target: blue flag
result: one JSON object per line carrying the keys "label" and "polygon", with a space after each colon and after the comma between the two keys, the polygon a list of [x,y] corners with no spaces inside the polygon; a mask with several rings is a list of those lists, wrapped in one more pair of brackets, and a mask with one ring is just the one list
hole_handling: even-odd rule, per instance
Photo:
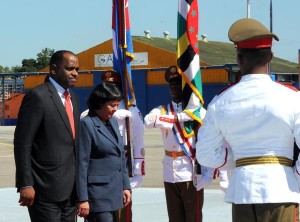
{"label": "blue flag", "polygon": [[[129,13],[128,4],[128,0],[112,0],[113,4],[112,13],[113,51],[113,67],[115,71],[121,74],[122,78],[122,83],[123,91],[127,90],[128,98],[128,106],[135,104],[135,97],[131,79],[131,64],[130,64],[134,57],[133,52],[133,48],[130,28]],[[123,64],[123,54],[125,50],[126,69],[124,71]],[[124,74],[127,80],[124,83]]]}

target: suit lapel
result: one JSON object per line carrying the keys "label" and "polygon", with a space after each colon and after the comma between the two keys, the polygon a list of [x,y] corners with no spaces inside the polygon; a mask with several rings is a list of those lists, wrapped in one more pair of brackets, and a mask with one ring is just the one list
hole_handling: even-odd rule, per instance
{"label": "suit lapel", "polygon": [[118,121],[112,121],[114,120],[112,117],[110,120],[109,118],[110,125],[111,123],[112,128],[115,133],[117,137],[118,146],[121,146],[122,144],[123,139],[122,138],[120,134],[119,129],[117,122]]}
{"label": "suit lapel", "polygon": [[[95,127],[97,127],[99,132],[108,139],[115,145],[120,149],[119,147],[119,143],[118,142],[115,138],[109,131],[107,128],[97,116],[95,116],[91,117],[91,118],[94,123]],[[118,135],[117,132],[116,135]],[[114,131],[114,128],[113,129]]]}
{"label": "suit lapel", "polygon": [[55,88],[51,82],[47,82],[47,85],[50,92],[50,96],[52,99],[59,112],[59,113],[65,124],[67,129],[68,129],[70,135],[73,139],[73,136],[72,131],[68,116],[67,115],[65,108]]}

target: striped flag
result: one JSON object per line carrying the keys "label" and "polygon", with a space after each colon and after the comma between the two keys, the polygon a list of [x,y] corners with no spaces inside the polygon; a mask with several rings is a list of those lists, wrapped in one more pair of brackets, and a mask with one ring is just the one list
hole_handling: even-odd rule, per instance
{"label": "striped flag", "polygon": [[179,73],[182,75],[183,79],[182,87],[183,91],[183,105],[184,111],[191,117],[196,121],[190,121],[185,123],[184,130],[184,134],[187,138],[194,135],[195,126],[198,126],[202,124],[202,121],[200,117],[200,110],[203,104],[202,91],[202,82],[201,78],[199,57],[198,36],[198,5],[197,0],[179,0],[178,4],[177,45],[177,64],[179,69]]}
{"label": "striped flag", "polygon": [[[135,97],[131,79],[131,66],[130,62],[134,59],[132,41],[130,27],[129,15],[128,0],[112,0],[112,23],[113,45],[113,66],[114,70],[120,73],[122,77],[122,81],[123,91],[127,90],[126,91],[128,95],[128,106],[135,104]],[[123,54],[123,50],[125,50],[126,56],[126,69],[124,70]],[[124,82],[124,74],[127,81]]]}

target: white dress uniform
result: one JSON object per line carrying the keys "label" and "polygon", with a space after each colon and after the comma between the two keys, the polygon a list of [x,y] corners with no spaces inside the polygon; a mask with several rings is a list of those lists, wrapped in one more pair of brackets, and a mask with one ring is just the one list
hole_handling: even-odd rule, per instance
{"label": "white dress uniform", "polygon": [[[286,87],[272,81],[269,75],[263,74],[250,74],[242,77],[239,83],[236,84],[215,97],[208,107],[207,113],[203,124],[198,133],[199,140],[196,145],[197,155],[197,159],[201,165],[217,168],[225,165],[232,165],[233,161],[243,158],[262,156],[279,156],[293,160],[293,151],[294,137],[298,146],[300,145],[300,94],[291,90]],[[254,165],[239,166],[233,169],[225,197],[226,202],[238,204],[279,203],[289,202],[296,203],[300,203],[299,186],[297,182],[298,174],[293,172],[293,168],[288,166],[277,164],[258,164]],[[228,152],[224,145],[225,139],[229,144],[232,151]],[[299,159],[296,164],[298,173],[300,171]]]}
{"label": "white dress uniform", "polygon": [[[137,106],[130,106],[129,109],[130,114],[131,112],[131,117],[129,118],[130,126],[130,136],[131,136],[130,140],[133,152],[132,154],[133,156],[133,175],[145,175],[144,162],[145,151],[144,148],[144,131],[143,118],[141,113]],[[126,127],[125,120],[116,116],[115,115],[118,115],[119,110],[124,110],[125,108],[124,100],[122,100],[119,105],[118,107],[118,111],[113,115],[116,117],[116,118],[118,122],[120,133],[123,138],[123,139],[125,145],[127,144],[126,137]]]}
{"label": "white dress uniform", "polygon": [[[172,130],[173,126],[173,122],[167,121],[160,121],[161,117],[166,117],[170,119],[174,120],[174,116],[169,110],[166,114],[162,114],[162,106],[153,109],[150,113],[145,116],[144,121],[146,128],[160,128],[161,130],[162,138],[165,150],[172,152],[182,152],[183,150],[180,145],[177,141]],[[175,158],[165,155],[162,162],[163,164],[163,178],[165,182],[173,183],[189,181],[193,181],[193,165],[191,159],[186,155]],[[172,102],[174,109],[174,111],[177,115],[182,128],[184,121],[188,121],[192,119],[186,114],[182,112],[182,103],[175,104],[177,103]],[[206,175],[212,178],[213,176],[214,170],[206,167],[201,167],[201,171],[202,175]],[[195,148],[195,137],[193,136],[189,138],[189,143]],[[206,110],[203,107],[200,114],[202,119],[204,118]]]}

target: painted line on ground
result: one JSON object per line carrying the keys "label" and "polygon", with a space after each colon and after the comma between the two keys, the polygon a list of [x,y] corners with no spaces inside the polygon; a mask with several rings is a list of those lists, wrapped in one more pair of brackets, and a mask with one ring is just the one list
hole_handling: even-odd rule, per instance
{"label": "painted line on ground", "polygon": [[13,144],[9,143],[6,143],[0,142],[0,145],[11,146],[13,147]]}
{"label": "painted line on ground", "polygon": [[1,156],[0,154],[0,158],[7,158],[14,157],[14,155],[5,156]]}

